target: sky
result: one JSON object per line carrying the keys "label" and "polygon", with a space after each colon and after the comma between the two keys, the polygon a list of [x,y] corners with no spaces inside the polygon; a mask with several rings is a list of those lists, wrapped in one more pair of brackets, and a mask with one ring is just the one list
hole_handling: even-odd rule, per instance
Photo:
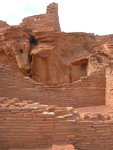
{"label": "sky", "polygon": [[0,20],[6,21],[7,23],[11,25],[15,25],[19,24],[22,20],[22,18],[29,16],[46,13],[46,8],[50,3],[55,2],[59,4],[59,18],[62,32],[82,32],[93,33],[101,35],[109,34],[113,34],[113,0],[0,0]]}

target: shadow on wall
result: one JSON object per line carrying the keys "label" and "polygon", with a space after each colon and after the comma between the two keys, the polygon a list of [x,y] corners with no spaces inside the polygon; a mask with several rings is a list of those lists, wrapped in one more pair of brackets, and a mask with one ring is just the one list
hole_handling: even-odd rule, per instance
{"label": "shadow on wall", "polygon": [[85,58],[83,59],[82,59],[73,63],[72,64],[71,68],[70,69],[70,82],[72,82],[76,81],[80,79],[80,77],[87,76],[87,72],[88,60],[89,59]]}
{"label": "shadow on wall", "polygon": [[32,35],[31,34],[29,39],[30,45],[30,51],[28,56],[30,64],[31,67],[32,59],[31,51],[37,44],[38,46],[38,41],[39,40],[35,39],[36,38]]}
{"label": "shadow on wall", "polygon": [[[31,64],[32,66],[32,57],[31,52],[34,47],[38,44],[38,39],[37,41],[33,35],[30,35],[30,37],[28,39],[29,51],[28,49],[27,54],[26,51],[24,48],[19,50],[19,52],[17,56],[17,60],[16,58],[19,67],[22,73],[26,76],[27,76],[31,77],[32,75]],[[26,66],[24,65],[24,67],[19,66],[20,64],[20,62],[25,62],[23,61],[28,60],[25,64],[28,64]],[[26,56],[25,58],[25,53],[26,55]]]}

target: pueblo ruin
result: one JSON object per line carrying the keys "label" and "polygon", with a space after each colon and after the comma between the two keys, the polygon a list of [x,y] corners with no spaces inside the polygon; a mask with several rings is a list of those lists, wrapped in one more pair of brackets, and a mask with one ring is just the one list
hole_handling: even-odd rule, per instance
{"label": "pueblo ruin", "polygon": [[0,21],[0,150],[76,150],[113,150],[113,34],[109,35],[101,36],[90,33],[65,33],[61,31],[58,14],[58,5],[55,3],[51,3],[47,8],[46,14],[31,16],[23,19],[21,25],[11,26],[4,21]]}

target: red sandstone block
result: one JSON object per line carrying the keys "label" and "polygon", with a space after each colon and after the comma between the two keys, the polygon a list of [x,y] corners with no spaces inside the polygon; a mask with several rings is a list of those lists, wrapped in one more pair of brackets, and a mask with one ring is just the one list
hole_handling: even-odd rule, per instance
{"label": "red sandstone block", "polygon": [[97,128],[96,133],[100,133],[111,132],[111,128],[110,130],[109,127],[106,129],[98,129]]}
{"label": "red sandstone block", "polygon": [[52,148],[52,150],[75,150],[74,146],[72,145],[53,145]]}

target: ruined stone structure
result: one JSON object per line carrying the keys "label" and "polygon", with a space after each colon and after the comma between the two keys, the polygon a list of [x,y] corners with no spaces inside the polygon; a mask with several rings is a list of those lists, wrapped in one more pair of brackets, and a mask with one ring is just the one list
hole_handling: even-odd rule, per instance
{"label": "ruined stone structure", "polygon": [[50,4],[47,8],[46,14],[38,15],[33,16],[29,17],[23,19],[22,24],[24,26],[30,27],[34,30],[38,32],[46,32],[51,31],[58,32],[62,31],[60,29],[60,27],[58,15],[58,5],[55,3],[51,3],[53,4]]}
{"label": "ruined stone structure", "polygon": [[72,150],[76,149],[81,150],[113,150],[113,93],[112,95],[113,87],[113,35],[101,36],[96,36],[91,33],[64,33],[60,31],[60,28],[58,14],[58,4],[52,3],[47,8],[46,14],[33,16],[25,18],[20,25],[14,26],[9,26],[5,23],[4,25],[0,25],[0,150]]}

